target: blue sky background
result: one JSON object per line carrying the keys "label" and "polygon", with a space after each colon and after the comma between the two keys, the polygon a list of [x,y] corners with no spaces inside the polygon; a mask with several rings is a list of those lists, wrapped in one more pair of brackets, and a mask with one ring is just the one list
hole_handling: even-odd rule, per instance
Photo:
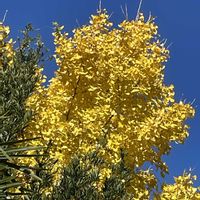
{"label": "blue sky background", "polygon": [[[170,174],[167,178],[171,183],[173,176],[180,175],[186,169],[192,168],[199,178],[198,183],[200,183],[200,125],[199,121],[200,117],[200,94],[199,90],[200,82],[200,0],[192,0],[188,1],[184,0],[143,0],[142,10],[148,18],[149,12],[156,17],[156,22],[159,26],[159,32],[162,38],[168,39],[168,45],[172,43],[170,47],[171,57],[166,65],[166,70],[165,77],[166,83],[172,83],[175,85],[176,97],[177,100],[186,99],[186,102],[192,102],[195,98],[196,115],[194,119],[188,121],[191,127],[190,132],[190,136],[186,141],[184,145],[176,145],[169,156],[165,158],[169,166]],[[27,23],[32,23],[35,28],[40,29],[43,40],[53,54],[54,49],[52,33],[52,22],[56,21],[60,24],[65,25],[65,31],[69,32],[78,26],[88,22],[90,14],[94,14],[98,6],[98,0],[33,0],[21,0],[17,1],[9,0],[5,1],[1,0],[0,15],[0,19],[2,19],[6,10],[8,11],[5,24],[10,26],[11,30],[11,36],[15,39],[19,34],[19,30],[23,29]],[[136,12],[139,4],[139,0],[102,0],[102,5],[107,9],[109,13],[113,13],[111,20],[116,24],[122,21],[124,17],[121,10],[121,6],[127,5],[130,19],[135,18]],[[58,67],[53,63],[47,63],[45,72],[49,77],[53,76],[53,72]]]}

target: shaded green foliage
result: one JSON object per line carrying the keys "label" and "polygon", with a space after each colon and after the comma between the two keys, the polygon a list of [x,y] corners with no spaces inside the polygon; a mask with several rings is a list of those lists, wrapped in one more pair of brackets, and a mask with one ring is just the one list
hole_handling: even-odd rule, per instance
{"label": "shaded green foliage", "polygon": [[[12,67],[8,66],[5,58],[2,69],[0,69],[0,141],[4,142],[9,141],[16,139],[17,134],[21,133],[26,126],[32,115],[31,111],[25,109],[25,102],[27,98],[31,95],[34,89],[36,83],[40,77],[35,75],[39,67],[39,63],[42,61],[44,53],[43,46],[39,38],[31,38],[28,33],[33,29],[29,24],[23,32],[23,39],[18,39],[18,46],[15,50],[14,62]],[[37,47],[33,48],[33,43]]]}
{"label": "shaded green foliage", "polygon": [[54,189],[53,196],[51,199],[59,199],[57,200],[65,199],[74,200],[72,199],[81,200],[109,200],[126,199],[130,199],[130,194],[128,194],[126,190],[126,186],[128,185],[131,178],[131,171],[124,166],[123,159],[120,164],[111,166],[112,170],[111,176],[105,180],[103,184],[102,191],[99,191],[95,186],[95,182],[99,182],[100,176],[100,169],[104,166],[106,166],[105,160],[99,156],[98,151],[96,151],[91,153],[84,156],[75,156],[72,160],[70,164],[65,168],[63,172],[63,176],[59,186]]}
{"label": "shaded green foliage", "polygon": [[[17,171],[22,171],[30,180],[31,178],[42,181],[41,179],[32,172],[32,168],[29,166],[20,166],[15,163],[14,159],[22,157],[35,157],[42,156],[35,154],[27,155],[27,151],[39,150],[44,147],[30,147],[26,145],[27,140],[18,140],[17,136],[22,133],[32,116],[31,110],[26,110],[25,103],[27,99],[34,91],[35,86],[41,77],[36,72],[41,66],[40,66],[43,59],[45,50],[43,44],[39,38],[40,37],[31,37],[29,33],[33,30],[30,24],[22,33],[23,35],[22,39],[18,39],[17,47],[14,50],[14,60],[13,65],[9,66],[6,57],[2,57],[3,65],[0,71],[0,199],[5,199],[13,197],[17,198],[18,195],[21,200],[21,195],[26,193],[23,189],[21,182],[16,179],[15,175]],[[14,193],[10,193],[8,189],[16,187],[14,188],[20,188],[22,192]]]}

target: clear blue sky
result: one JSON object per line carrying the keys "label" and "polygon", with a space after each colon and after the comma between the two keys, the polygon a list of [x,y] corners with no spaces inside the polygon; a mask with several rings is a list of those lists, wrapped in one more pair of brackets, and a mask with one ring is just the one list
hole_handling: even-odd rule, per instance
{"label": "clear blue sky", "polygon": [[[194,0],[186,1],[180,0],[143,0],[142,10],[148,18],[149,12],[156,17],[156,22],[159,26],[159,32],[162,38],[168,39],[168,44],[172,44],[170,47],[171,57],[169,61],[166,65],[166,70],[165,77],[166,83],[171,83],[175,84],[176,100],[185,99],[190,102],[196,99],[194,105],[196,108],[196,115],[194,119],[188,121],[191,127],[190,132],[190,136],[186,141],[184,145],[175,145],[175,148],[166,160],[170,168],[170,175],[167,179],[171,180],[172,177],[182,173],[184,169],[188,169],[191,167],[198,176],[200,181],[200,121],[200,92],[199,88],[200,84],[200,0]],[[1,1],[0,14],[0,19],[2,19],[6,9],[8,12],[5,23],[11,27],[11,36],[15,38],[19,35],[19,30],[23,29],[27,23],[32,23],[34,27],[40,29],[43,40],[52,53],[54,49],[52,33],[52,22],[56,21],[61,24],[65,25],[65,30],[69,32],[80,24],[81,25],[87,23],[89,18],[90,14],[94,14],[98,6],[98,0],[33,0],[23,0],[15,1],[11,0]],[[102,0],[102,5],[111,13],[113,13],[111,20],[117,24],[124,19],[122,12],[120,7],[127,5],[130,19],[135,17],[139,2],[139,0]],[[52,76],[53,72],[56,68],[55,64],[47,64],[45,72],[47,75]]]}

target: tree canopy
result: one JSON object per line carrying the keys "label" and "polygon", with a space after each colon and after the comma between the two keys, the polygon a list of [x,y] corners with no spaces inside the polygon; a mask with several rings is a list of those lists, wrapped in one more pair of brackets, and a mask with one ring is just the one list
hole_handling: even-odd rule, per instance
{"label": "tree canopy", "polygon": [[[51,144],[49,150],[49,158],[55,161],[52,168],[52,175],[55,179],[52,185],[44,190],[49,194],[44,198],[61,199],[150,199],[200,199],[199,190],[193,186],[194,177],[189,172],[175,179],[175,185],[163,185],[159,183],[158,170],[163,178],[168,171],[168,166],[163,160],[163,155],[169,154],[173,143],[183,143],[188,136],[188,127],[186,120],[194,116],[195,112],[192,106],[181,101],[175,101],[174,94],[174,85],[165,85],[164,78],[165,63],[169,56],[169,51],[157,33],[158,28],[151,16],[147,21],[141,12],[135,20],[124,20],[115,28],[110,20],[107,11],[103,9],[92,15],[89,24],[74,29],[71,37],[63,31],[65,27],[54,23],[54,30],[55,58],[58,69],[47,85],[40,69],[34,72],[39,78],[35,83],[35,89],[24,103],[25,108],[33,113],[33,117],[23,131],[19,131],[17,138],[41,137],[41,140],[27,141],[27,144],[35,146],[47,146]],[[8,33],[8,28],[2,25],[0,35],[0,47],[1,55],[5,55],[1,61],[6,63],[13,68],[17,62],[13,57],[12,41],[4,41]],[[17,163],[28,163],[32,166],[38,165],[37,158],[27,158],[18,159]],[[29,66],[29,59],[25,64],[25,68]],[[14,121],[15,128],[20,122]],[[30,58],[33,58],[34,54],[30,54]],[[119,191],[124,193],[120,196]],[[36,56],[36,66],[38,61]]]}

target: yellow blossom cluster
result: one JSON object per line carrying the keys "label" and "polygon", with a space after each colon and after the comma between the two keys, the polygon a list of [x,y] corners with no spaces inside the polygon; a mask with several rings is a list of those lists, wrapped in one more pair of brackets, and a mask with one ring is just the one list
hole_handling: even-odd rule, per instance
{"label": "yellow blossom cluster", "polygon": [[8,26],[4,26],[2,22],[0,22],[0,56],[1,54],[0,59],[0,68],[2,68],[4,64],[4,62],[8,65],[12,65],[13,63],[13,57],[14,53],[13,48],[13,43],[12,39],[11,39],[7,41],[6,41],[10,32],[10,30]]}
{"label": "yellow blossom cluster", "polygon": [[189,173],[184,173],[183,175],[176,178],[175,179],[175,183],[172,185],[166,185],[163,187],[163,191],[159,199],[162,200],[199,200],[200,198],[200,188],[197,188],[193,186],[193,181],[198,177],[194,176],[193,176]]}
{"label": "yellow blossom cluster", "polygon": [[[157,33],[158,28],[152,19],[145,21],[144,17],[141,13],[137,20],[126,20],[119,24],[118,28],[112,27],[112,23],[109,20],[109,15],[103,10],[92,16],[89,24],[74,30],[72,38],[62,31],[64,27],[57,26],[53,34],[55,38],[54,42],[56,47],[55,56],[57,64],[59,68],[56,72],[55,77],[50,80],[50,84],[47,88],[43,87],[29,98],[27,104],[36,114],[26,130],[25,136],[40,136],[43,138],[42,142],[45,146],[51,140],[53,145],[51,149],[50,156],[58,160],[55,168],[60,169],[69,162],[72,156],[77,153],[86,153],[99,148],[103,157],[111,163],[118,163],[120,160],[120,150],[125,149],[127,153],[125,157],[126,164],[130,167],[140,167],[147,162],[154,164],[164,172],[166,172],[167,168],[166,164],[162,162],[162,155],[169,153],[171,146],[171,142],[175,142],[182,143],[188,135],[188,127],[184,121],[195,114],[191,105],[181,102],[175,102],[174,97],[174,88],[172,84],[168,86],[164,84],[164,64],[167,60],[169,53],[160,40]],[[143,189],[146,183],[144,180],[141,184]]]}

